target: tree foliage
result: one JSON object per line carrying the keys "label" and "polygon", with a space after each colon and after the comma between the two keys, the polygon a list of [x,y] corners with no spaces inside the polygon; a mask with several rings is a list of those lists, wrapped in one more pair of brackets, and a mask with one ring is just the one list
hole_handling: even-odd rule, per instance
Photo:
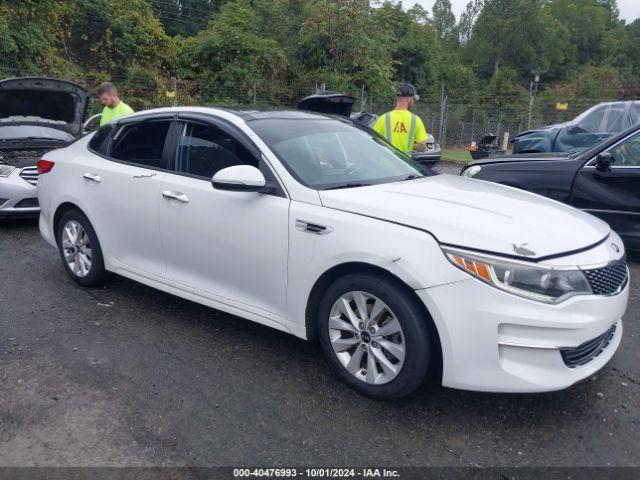
{"label": "tree foliage", "polygon": [[[268,93],[269,101],[293,101],[293,97],[320,84],[353,93],[363,88],[379,97],[392,96],[395,82],[412,82],[424,97],[437,99],[443,82],[449,95],[475,102],[490,101],[505,106],[510,102],[526,101],[529,83],[535,71],[542,77],[541,94],[562,97],[585,95],[600,99],[638,95],[640,72],[640,20],[626,26],[620,18],[616,0],[471,0],[458,21],[452,13],[450,0],[436,0],[430,13],[418,4],[408,9],[399,1],[370,2],[363,0],[0,0],[0,71],[4,75],[42,74],[85,81],[91,85],[112,78],[134,96],[140,90],[162,96],[171,76],[196,82],[199,91],[189,92],[202,101],[218,101],[224,96],[251,97],[254,87]],[[138,102],[142,105],[153,104],[153,99]]]}

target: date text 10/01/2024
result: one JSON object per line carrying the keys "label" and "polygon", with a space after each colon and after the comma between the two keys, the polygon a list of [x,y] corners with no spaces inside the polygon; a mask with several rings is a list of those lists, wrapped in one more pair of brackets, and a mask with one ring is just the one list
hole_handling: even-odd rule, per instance
{"label": "date text 10/01/2024", "polygon": [[293,478],[297,477],[320,478],[396,478],[401,477],[397,470],[373,468],[363,468],[359,469],[351,468],[306,468],[302,469],[290,468],[257,468],[251,469],[247,468],[233,469],[233,478],[253,477],[276,478]]}

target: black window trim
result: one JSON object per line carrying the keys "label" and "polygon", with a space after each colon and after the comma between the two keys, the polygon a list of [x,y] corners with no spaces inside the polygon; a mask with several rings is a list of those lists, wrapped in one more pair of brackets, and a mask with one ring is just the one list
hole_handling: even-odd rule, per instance
{"label": "black window trim", "polygon": [[176,117],[175,127],[172,133],[174,137],[172,150],[173,160],[172,165],[173,169],[168,172],[170,173],[211,183],[211,178],[178,171],[177,166],[177,150],[179,145],[179,141],[184,132],[184,126],[188,123],[195,123],[206,126],[212,126],[217,128],[230,135],[235,139],[253,156],[260,161],[263,161],[269,171],[271,178],[265,179],[273,184],[274,191],[270,192],[265,192],[264,194],[285,198],[289,198],[288,192],[285,188],[283,183],[272,166],[256,144],[241,130],[231,122],[215,115],[192,112],[179,112]]}
{"label": "black window trim", "polygon": [[[107,158],[104,152],[108,152],[110,148],[111,144],[111,140],[117,125],[110,123],[99,127],[93,134],[87,143],[87,149],[94,154],[103,158]],[[96,150],[90,147],[90,145],[98,131],[102,129],[107,127],[111,129],[111,130],[101,144],[103,152]]]}

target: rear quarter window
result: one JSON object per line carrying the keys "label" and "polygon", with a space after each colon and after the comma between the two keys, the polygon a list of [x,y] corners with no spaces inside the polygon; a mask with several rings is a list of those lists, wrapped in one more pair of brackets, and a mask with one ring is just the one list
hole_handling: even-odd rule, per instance
{"label": "rear quarter window", "polygon": [[88,145],[89,150],[102,155],[105,155],[106,150],[107,140],[112,131],[114,127],[113,125],[105,125],[97,131],[89,142]]}

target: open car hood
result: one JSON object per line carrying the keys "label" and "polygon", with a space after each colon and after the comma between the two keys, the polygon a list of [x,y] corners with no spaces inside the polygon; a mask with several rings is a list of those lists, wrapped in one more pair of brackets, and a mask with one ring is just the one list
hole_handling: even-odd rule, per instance
{"label": "open car hood", "polygon": [[0,80],[0,127],[6,125],[36,125],[50,127],[68,132],[77,138],[81,135],[83,123],[88,103],[89,94],[86,89],[79,85],[68,81],[36,77],[23,77]]}
{"label": "open car hood", "polygon": [[559,255],[589,247],[601,241],[609,235],[610,229],[606,223],[584,212],[552,200],[524,191],[487,182],[444,174],[414,180],[356,188],[320,191],[321,203],[327,207],[401,224],[430,232],[440,243],[531,260],[538,260],[546,257]]}

